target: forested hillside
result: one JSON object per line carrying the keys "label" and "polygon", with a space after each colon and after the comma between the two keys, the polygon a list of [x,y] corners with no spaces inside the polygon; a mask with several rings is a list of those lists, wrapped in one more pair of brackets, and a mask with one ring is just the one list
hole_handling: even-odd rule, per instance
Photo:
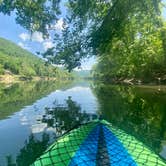
{"label": "forested hillside", "polygon": [[68,75],[68,73],[59,69],[59,68],[53,66],[29,52],[13,43],[5,39],[1,38],[0,39],[0,75],[2,75],[6,73],[6,72],[17,75],[26,76],[39,76],[56,77],[60,77],[64,76],[64,77]]}

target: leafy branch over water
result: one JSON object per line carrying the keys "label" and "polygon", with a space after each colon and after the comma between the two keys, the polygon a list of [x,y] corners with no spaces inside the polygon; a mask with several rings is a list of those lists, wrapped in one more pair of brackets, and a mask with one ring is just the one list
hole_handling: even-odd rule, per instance
{"label": "leafy branch over water", "polygon": [[[165,48],[166,42],[166,33],[165,22],[162,18],[161,14],[163,5],[161,0],[105,0],[101,1],[97,0],[69,0],[65,1],[57,0],[50,0],[36,1],[30,0],[25,3],[19,0],[13,1],[3,0],[0,5],[0,12],[10,15],[14,10],[16,14],[16,22],[32,32],[38,31],[43,33],[43,37],[47,38],[51,31],[54,33],[53,42],[57,44],[46,51],[43,56],[47,58],[53,63],[65,65],[70,72],[74,67],[79,67],[83,58],[89,57],[94,55],[98,57],[98,63],[96,67],[94,67],[94,76],[105,81],[119,81],[127,78],[146,81],[147,82],[159,79],[165,81],[166,69],[166,52]],[[63,25],[60,32],[53,26],[59,17],[63,20]]]}

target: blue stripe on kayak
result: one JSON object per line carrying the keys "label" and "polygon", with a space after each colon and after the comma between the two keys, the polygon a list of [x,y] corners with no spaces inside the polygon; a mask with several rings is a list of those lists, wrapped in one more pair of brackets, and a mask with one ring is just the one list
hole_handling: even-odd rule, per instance
{"label": "blue stripe on kayak", "polygon": [[95,166],[96,164],[96,158],[98,147],[98,143],[100,127],[98,124],[90,133],[85,140],[78,150],[73,158],[72,158],[70,163],[69,166],[77,166],[75,165],[84,166],[88,166],[86,165]]}
{"label": "blue stripe on kayak", "polygon": [[110,159],[110,165],[113,166],[129,166],[127,165],[133,166],[137,166],[136,162],[133,159],[127,151],[123,146],[123,145],[109,129],[103,125],[103,130],[106,143],[107,149]]}

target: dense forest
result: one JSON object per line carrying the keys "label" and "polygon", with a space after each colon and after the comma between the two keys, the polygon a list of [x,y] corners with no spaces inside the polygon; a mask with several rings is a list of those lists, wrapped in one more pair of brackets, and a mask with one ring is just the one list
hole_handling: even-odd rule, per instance
{"label": "dense forest", "polygon": [[93,71],[94,77],[101,79],[107,82],[109,81],[118,82],[124,81],[129,82],[155,82],[157,83],[166,82],[166,26],[164,21],[161,17],[156,15],[157,18],[153,20],[150,19],[151,15],[146,15],[142,13],[137,13],[140,15],[131,15],[130,22],[124,25],[123,35],[113,37],[111,41],[106,47],[105,52],[101,53],[104,56],[99,56],[98,61],[98,65],[94,66]]}
{"label": "dense forest", "polygon": [[27,77],[39,76],[55,77],[59,78],[60,77],[64,77],[68,76],[68,73],[66,71],[62,70],[57,67],[51,65],[47,62],[29,52],[25,50],[13,43],[5,39],[1,38],[0,39],[0,75],[7,73],[5,72],[10,73],[15,75],[19,75]]}

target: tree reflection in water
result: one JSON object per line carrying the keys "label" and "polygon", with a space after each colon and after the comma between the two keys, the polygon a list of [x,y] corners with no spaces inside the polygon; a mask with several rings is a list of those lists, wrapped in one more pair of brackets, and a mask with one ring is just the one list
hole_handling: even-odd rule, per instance
{"label": "tree reflection in water", "polygon": [[149,147],[158,154],[162,151],[162,144],[164,140],[165,143],[166,137],[166,102],[165,104],[166,98],[166,89],[158,89],[158,87],[146,86],[134,86],[112,85],[107,85],[99,83],[94,85],[93,88],[94,94],[96,94],[100,106],[100,110],[104,118],[105,119],[110,122],[114,125],[130,134],[134,136]]}
{"label": "tree reflection in water", "polygon": [[[55,132],[56,136],[59,136],[65,132],[72,129],[73,128],[80,125],[82,123],[88,122],[89,120],[96,119],[98,115],[93,114],[89,114],[84,111],[82,111],[81,106],[74,101],[73,101],[71,97],[69,96],[64,105],[60,105],[55,102],[53,107],[51,108],[47,108],[45,109],[45,113],[42,117],[41,122],[47,124],[47,128],[51,128],[55,129],[56,133]],[[16,158],[16,163],[13,162],[13,157],[10,155],[6,157],[7,162],[8,166],[28,166],[34,162],[36,158],[38,158],[47,148],[52,142],[50,133],[44,133],[42,134],[42,138],[43,139],[39,140],[35,137],[35,134],[31,134],[29,137],[28,141],[25,142],[25,145],[20,151]]]}
{"label": "tree reflection in water", "polygon": [[36,158],[37,158],[45,151],[49,144],[50,137],[49,134],[45,133],[42,134],[42,139],[40,140],[36,139],[34,135],[32,134],[30,135],[28,140],[25,141],[25,145],[24,146],[20,151],[16,158],[16,163],[14,163],[13,159],[14,158],[10,155],[6,157],[7,163],[8,166],[28,166],[34,162]]}
{"label": "tree reflection in water", "polygon": [[63,106],[55,103],[54,107],[52,108],[46,108],[46,112],[42,120],[43,123],[47,123],[48,127],[51,127],[56,128],[56,134],[59,135],[63,134],[64,132],[73,128],[74,127],[78,126],[82,123],[88,122],[89,120],[96,119],[98,115],[86,113],[85,111],[82,111],[80,105],[79,105],[74,101],[72,99],[70,95]]}

